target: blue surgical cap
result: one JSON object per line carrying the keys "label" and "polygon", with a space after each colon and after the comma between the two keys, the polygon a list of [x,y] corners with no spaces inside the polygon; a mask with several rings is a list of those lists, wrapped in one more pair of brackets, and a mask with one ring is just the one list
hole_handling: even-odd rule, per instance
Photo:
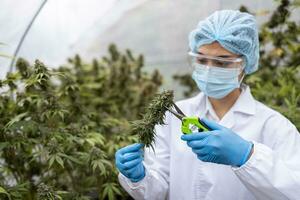
{"label": "blue surgical cap", "polygon": [[209,44],[216,41],[223,47],[234,54],[243,55],[245,59],[245,73],[248,74],[255,72],[258,68],[259,52],[259,47],[258,32],[256,22],[254,16],[247,13],[242,12],[233,10],[220,10],[222,11],[217,11],[205,19],[199,22],[196,29],[190,32],[189,37],[189,45],[190,49],[194,52],[198,51],[199,47],[205,44]]}

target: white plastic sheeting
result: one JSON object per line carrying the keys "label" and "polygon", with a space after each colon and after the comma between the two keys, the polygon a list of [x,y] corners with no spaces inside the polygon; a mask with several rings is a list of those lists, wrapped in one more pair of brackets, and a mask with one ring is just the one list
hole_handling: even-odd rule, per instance
{"label": "white plastic sheeting", "polygon": [[[122,49],[128,48],[132,49],[134,54],[143,53],[146,57],[147,69],[159,68],[166,79],[165,83],[167,88],[174,88],[178,86],[170,81],[173,73],[185,72],[188,47],[187,35],[196,25],[199,20],[207,16],[217,9],[237,9],[243,4],[247,6],[252,10],[271,9],[274,5],[273,0],[262,1],[256,0],[246,2],[241,0],[146,0],[48,0],[33,24],[17,56],[24,57],[32,62],[37,58],[41,60],[51,67],[60,65],[66,62],[67,57],[72,56],[76,53],[80,53],[85,58],[99,57],[106,53],[108,44],[114,42]],[[0,42],[5,43],[5,46],[0,46],[0,54],[13,55],[18,43],[28,24],[41,4],[45,0],[0,0]],[[9,69],[10,59],[0,57],[0,79],[4,76]]]}
{"label": "white plastic sheeting", "polygon": [[[52,66],[64,63],[67,57],[72,55],[79,50],[74,47],[78,43],[85,43],[80,39],[83,37],[87,40],[89,35],[92,36],[108,27],[120,18],[124,12],[144,2],[144,0],[89,0],[85,1],[81,0],[48,0],[33,24],[22,46],[18,55],[32,61],[37,58]],[[28,0],[24,1],[16,0],[0,0],[0,42],[6,45],[0,47],[0,53],[7,55],[12,56],[19,42],[21,37],[30,21],[41,4],[45,0]],[[1,69],[0,74],[0,78],[4,77],[8,70],[11,59],[0,57],[0,63]],[[93,27],[97,24],[97,28]]]}

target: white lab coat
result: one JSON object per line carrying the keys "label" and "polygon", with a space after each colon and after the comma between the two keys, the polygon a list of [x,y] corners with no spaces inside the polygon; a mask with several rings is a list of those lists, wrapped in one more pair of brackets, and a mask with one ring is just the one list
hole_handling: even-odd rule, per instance
{"label": "white lab coat", "polygon": [[145,148],[144,165],[146,169],[146,177],[137,183],[133,183],[119,172],[119,181],[123,188],[135,199],[163,200],[164,199],[179,200],[183,199],[190,200],[251,200],[255,199],[264,200],[281,200],[285,199],[300,200],[300,136],[296,128],[287,118],[257,101],[253,97],[248,86],[242,84],[242,92],[238,99],[233,106],[219,122],[207,97],[202,92],[192,98],[177,102],[177,104],[187,116],[194,116],[205,117],[216,120],[222,125],[231,129],[245,139],[254,142],[254,151],[251,157],[244,165],[239,168],[223,165],[203,162],[199,160],[185,142],[180,139],[181,133],[181,122],[176,117],[169,113],[166,114],[166,125],[156,127],[155,154],[151,149]]}

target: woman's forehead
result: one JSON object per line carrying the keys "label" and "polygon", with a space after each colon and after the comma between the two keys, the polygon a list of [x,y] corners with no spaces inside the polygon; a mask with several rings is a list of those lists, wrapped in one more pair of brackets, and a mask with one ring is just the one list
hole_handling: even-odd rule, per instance
{"label": "woman's forehead", "polygon": [[233,53],[229,51],[223,47],[217,42],[214,42],[210,44],[206,44],[199,47],[198,52],[198,53],[211,56],[229,57],[238,56],[238,55]]}

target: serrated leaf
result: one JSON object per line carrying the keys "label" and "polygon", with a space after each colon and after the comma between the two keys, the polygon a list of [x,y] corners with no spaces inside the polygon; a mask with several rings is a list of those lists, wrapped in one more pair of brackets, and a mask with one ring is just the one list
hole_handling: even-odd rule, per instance
{"label": "serrated leaf", "polygon": [[80,159],[75,158],[75,157],[60,153],[58,153],[58,155],[72,161],[73,162],[80,165],[83,163],[78,160]]}
{"label": "serrated leaf", "polygon": [[22,113],[16,116],[8,122],[5,126],[5,128],[9,128],[11,126],[15,123],[21,120],[23,119],[21,118],[24,118],[27,114],[27,112],[23,113]]}
{"label": "serrated leaf", "polygon": [[57,155],[56,154],[56,158],[55,159],[58,164],[63,168],[64,168],[64,163],[61,157]]}
{"label": "serrated leaf", "polygon": [[2,187],[0,187],[0,194],[4,194],[10,199],[11,199],[10,194]]}
{"label": "serrated leaf", "polygon": [[55,156],[51,156],[49,160],[49,168],[51,168],[55,160]]}

